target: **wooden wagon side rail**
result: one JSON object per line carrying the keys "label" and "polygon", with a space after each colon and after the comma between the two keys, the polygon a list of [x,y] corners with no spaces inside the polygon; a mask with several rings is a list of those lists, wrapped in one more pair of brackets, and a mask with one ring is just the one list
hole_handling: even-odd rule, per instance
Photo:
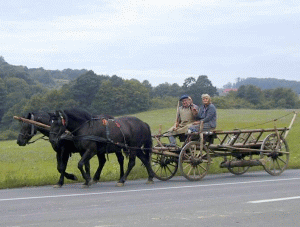
{"label": "wooden wagon side rail", "polygon": [[179,154],[175,153],[174,150],[170,150],[169,148],[165,148],[165,147],[160,148],[154,147],[156,148],[152,149],[152,153],[158,154],[171,157],[175,157],[178,158],[179,156]]}
{"label": "wooden wagon side rail", "polygon": [[219,140],[220,141],[219,145],[228,145],[240,147],[253,147],[253,148],[261,145],[262,141],[261,136],[262,138],[263,134],[268,132],[275,133],[284,138],[285,138],[286,132],[291,129],[289,128],[278,128],[274,127],[276,128],[263,129],[243,130],[221,131],[215,131],[214,133]]}
{"label": "wooden wagon side rail", "polygon": [[240,130],[224,131],[220,131],[218,130],[213,132],[217,135],[226,134],[235,134],[248,133],[265,132],[275,132],[277,130],[282,132],[283,131],[285,132],[286,130],[290,130],[290,128],[284,127],[285,128],[280,128],[274,129],[276,128],[264,129],[260,129],[244,130]]}

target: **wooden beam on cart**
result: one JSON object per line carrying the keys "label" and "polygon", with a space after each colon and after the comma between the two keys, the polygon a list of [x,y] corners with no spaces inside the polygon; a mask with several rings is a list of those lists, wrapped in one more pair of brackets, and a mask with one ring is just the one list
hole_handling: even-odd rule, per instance
{"label": "wooden beam on cart", "polygon": [[51,126],[35,121],[20,117],[16,116],[13,117],[13,118],[20,121],[35,125],[36,126],[43,128],[47,130],[51,130],[50,129]]}
{"label": "wooden beam on cart", "polygon": [[174,153],[175,152],[169,149],[170,148],[160,147],[162,148],[158,147],[156,147],[152,149],[152,153],[158,154],[166,156],[178,157],[177,158],[180,156],[178,154]]}
{"label": "wooden beam on cart", "polygon": [[[289,130],[291,129],[293,124],[294,124],[295,119],[297,115],[297,112],[294,112],[294,115],[291,122],[289,126]],[[286,131],[284,136],[283,137],[285,140],[287,136],[289,131],[287,131]]]}

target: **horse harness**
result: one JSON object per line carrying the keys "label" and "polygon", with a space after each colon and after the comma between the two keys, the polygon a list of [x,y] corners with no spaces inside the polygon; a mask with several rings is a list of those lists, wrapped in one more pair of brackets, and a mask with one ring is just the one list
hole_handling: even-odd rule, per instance
{"label": "horse harness", "polygon": [[[74,132],[67,132],[60,137],[62,139],[75,141],[73,140],[89,140],[97,142],[112,144],[123,148],[128,149],[129,147],[127,143],[126,144],[126,139],[124,133],[121,128],[121,124],[113,119],[109,119],[101,118],[102,122],[102,123],[105,127],[105,130],[106,138],[98,136],[92,135],[86,135],[74,136],[73,133],[78,130],[81,126],[73,131]],[[122,134],[124,139],[124,143],[116,142],[113,141],[110,136],[111,132],[110,133],[109,127],[110,123],[108,122],[112,122],[115,123],[116,127],[120,129],[121,134]],[[100,118],[92,118],[92,120],[96,120],[100,120]],[[108,153],[108,148],[106,148],[106,153]],[[89,120],[84,123],[90,122],[91,120]]]}
{"label": "horse harness", "polygon": [[[19,135],[21,135],[25,137],[29,137],[31,138],[36,135],[35,128],[34,129],[35,125],[31,124],[31,130],[29,135],[27,132],[23,133],[20,132]],[[44,135],[40,137],[33,141],[30,141],[28,140],[27,144],[30,144],[35,142],[41,139],[48,140],[43,137],[47,137]],[[29,119],[34,121],[34,117],[35,117],[33,113],[31,113],[31,118]],[[22,122],[23,125],[26,122]],[[37,125],[36,127],[38,127]]]}

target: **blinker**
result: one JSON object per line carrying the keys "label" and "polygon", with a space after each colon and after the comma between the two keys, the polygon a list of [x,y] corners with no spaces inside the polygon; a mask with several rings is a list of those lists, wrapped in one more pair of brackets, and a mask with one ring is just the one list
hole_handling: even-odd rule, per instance
{"label": "blinker", "polygon": [[108,121],[106,119],[102,119],[102,123],[105,127],[107,125]]}

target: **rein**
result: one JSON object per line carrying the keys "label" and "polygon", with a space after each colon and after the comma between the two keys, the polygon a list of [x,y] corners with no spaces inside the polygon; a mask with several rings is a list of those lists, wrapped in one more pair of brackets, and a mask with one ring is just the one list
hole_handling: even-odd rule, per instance
{"label": "rein", "polygon": [[[66,133],[64,134],[60,137],[61,139],[73,141],[76,140],[80,141],[81,140],[87,140],[104,143],[112,144],[122,148],[129,149],[142,149],[139,147],[130,147],[126,142],[125,136],[124,133],[121,128],[121,125],[113,119],[109,119],[107,120],[104,118],[102,118],[102,124],[105,126],[106,130],[106,138],[93,135],[86,135],[74,136],[73,133],[81,128],[84,124],[89,122],[90,120],[89,120],[85,122],[77,128],[70,133]],[[110,133],[108,125],[109,125],[109,121],[113,121],[120,130],[123,136],[125,143],[115,142],[110,138]],[[93,118],[92,120],[101,120],[98,118]],[[142,148],[145,149],[151,149],[152,151],[152,148]],[[57,133],[51,132],[54,134],[59,134]]]}
{"label": "rein", "polygon": [[47,137],[44,135],[40,137],[33,141],[28,141],[27,144],[31,144],[41,139],[46,140],[44,141],[49,141],[49,139],[43,137]]}

